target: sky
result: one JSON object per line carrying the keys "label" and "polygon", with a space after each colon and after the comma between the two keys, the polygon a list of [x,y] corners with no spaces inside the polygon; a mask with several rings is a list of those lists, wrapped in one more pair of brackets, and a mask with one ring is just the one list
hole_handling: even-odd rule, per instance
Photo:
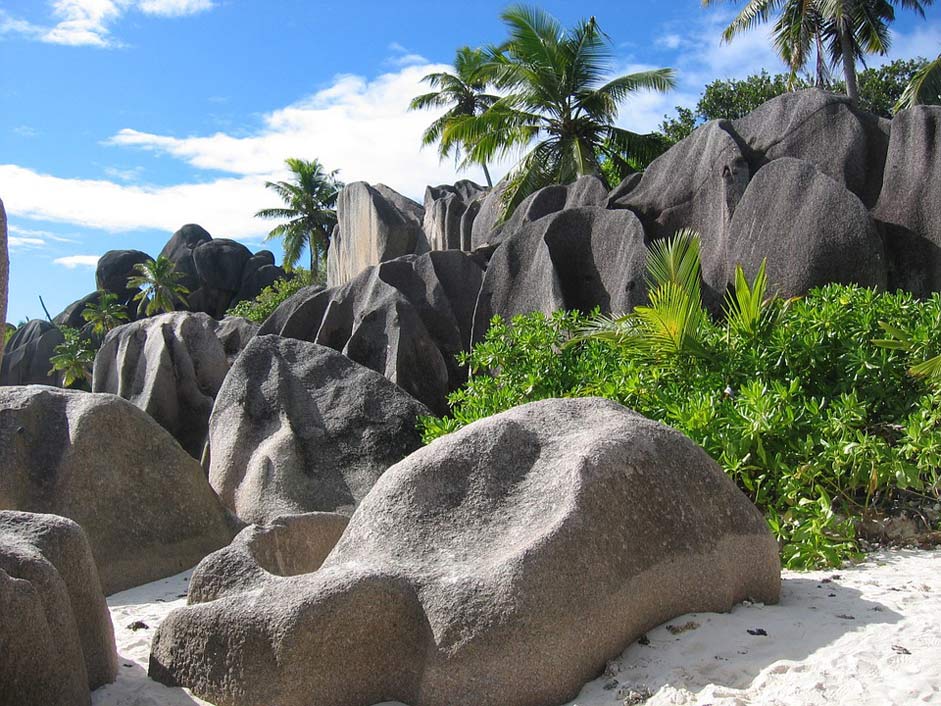
{"label": "sky", "polygon": [[[267,247],[282,257],[276,242],[263,242],[273,223],[254,218],[256,210],[280,204],[264,182],[288,178],[283,165],[287,157],[316,158],[346,181],[381,182],[420,202],[426,185],[484,178],[475,168],[458,173],[452,160],[441,162],[433,148],[421,149],[421,133],[436,113],[407,111],[408,100],[427,89],[420,81],[429,72],[447,70],[457,47],[496,44],[506,36],[499,16],[507,2],[243,0],[0,0],[0,196],[8,213],[11,265],[8,321],[43,317],[40,295],[52,316],[95,288],[94,273],[98,256],[111,249],[140,249],[155,257],[171,234],[184,223],[199,223],[215,237],[235,238],[254,250]],[[612,75],[668,65],[677,71],[677,89],[667,94],[637,94],[623,105],[618,124],[639,132],[651,131],[678,106],[693,106],[706,84],[715,79],[741,78],[761,70],[782,71],[764,29],[723,44],[720,36],[735,3],[702,8],[699,0],[587,2],[543,2],[539,5],[568,26],[591,14],[611,39]],[[870,66],[897,58],[936,56],[941,49],[941,4],[922,17],[899,9],[889,56],[870,58]],[[513,164],[509,160],[491,169],[496,179]]]}

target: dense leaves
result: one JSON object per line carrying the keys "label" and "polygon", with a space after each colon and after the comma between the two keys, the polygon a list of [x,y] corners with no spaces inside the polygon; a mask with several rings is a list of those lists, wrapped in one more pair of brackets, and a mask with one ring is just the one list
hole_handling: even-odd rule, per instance
{"label": "dense leaves", "polygon": [[[472,374],[467,385],[451,395],[452,416],[422,420],[426,442],[475,420],[539,398],[596,395],[611,399],[681,430],[701,445],[766,514],[771,528],[783,543],[782,557],[787,567],[834,566],[857,550],[853,518],[875,514],[901,496],[940,496],[938,467],[941,462],[941,394],[927,381],[910,375],[909,368],[941,351],[941,296],[918,302],[906,293],[889,294],[833,284],[794,301],[774,300],[759,308],[754,297],[743,293],[736,300],[745,313],[736,325],[705,320],[700,339],[705,355],[681,355],[664,348],[635,347],[583,336],[588,319],[578,313],[534,314],[507,322],[495,319],[485,340],[464,358]],[[881,321],[906,334],[906,346],[891,348],[872,342],[887,337]],[[748,288],[758,292],[760,282]]]}
{"label": "dense leaves", "polygon": [[[269,286],[264,288],[254,299],[242,301],[229,309],[225,315],[242,317],[257,323],[261,323],[284,301],[301,289],[314,283],[311,273],[303,269],[298,269],[293,271],[294,277],[287,279],[279,279]],[[318,285],[323,283],[319,280]]]}

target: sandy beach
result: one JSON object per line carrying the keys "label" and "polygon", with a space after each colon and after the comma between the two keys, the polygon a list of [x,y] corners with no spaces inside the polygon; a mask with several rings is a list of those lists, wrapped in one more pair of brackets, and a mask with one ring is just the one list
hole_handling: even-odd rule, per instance
{"label": "sandy beach", "polygon": [[[609,663],[604,675],[586,685],[578,696],[566,706],[621,706],[633,704],[697,706],[874,705],[941,704],[941,551],[895,550],[872,553],[863,563],[837,571],[785,572],[780,605],[740,604],[729,614],[687,614],[656,628]],[[182,689],[170,689],[150,680],[146,675],[150,641],[157,626],[169,611],[184,604],[190,571],[110,596],[108,600],[117,639],[120,670],[117,682],[93,692],[93,706],[187,706],[209,704]]]}

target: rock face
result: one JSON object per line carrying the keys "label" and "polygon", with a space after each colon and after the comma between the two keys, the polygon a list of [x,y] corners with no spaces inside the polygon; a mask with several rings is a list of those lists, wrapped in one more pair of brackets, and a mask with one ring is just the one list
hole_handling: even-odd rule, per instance
{"label": "rock face", "polygon": [[77,706],[91,703],[90,691],[113,681],[117,674],[117,657],[112,624],[88,541],[80,527],[70,520],[52,515],[4,511],[0,515],[0,636],[0,703],[4,706]]}
{"label": "rock face", "polygon": [[349,522],[349,517],[336,513],[313,512],[279,517],[263,525],[251,525],[242,530],[229,546],[207,556],[196,568],[189,583],[188,604],[207,602],[231,594],[244,593],[248,584],[258,588],[265,584],[276,583],[277,577],[294,576],[316,571],[336,545]]}
{"label": "rock face", "polygon": [[[9,264],[7,226],[5,209],[2,200],[0,200],[0,322],[6,327],[6,320],[8,296],[9,272]],[[2,363],[3,352],[3,348],[0,346],[0,363]]]}
{"label": "rock face", "polygon": [[872,215],[884,225],[886,249],[889,261],[889,288],[900,287],[921,296],[941,290],[941,198],[941,188],[941,106],[918,106],[898,113],[893,120],[882,191]]}
{"label": "rock face", "polygon": [[191,292],[196,291],[201,286],[194,258],[194,250],[201,244],[210,242],[212,238],[208,231],[196,224],[186,224],[174,233],[161,251],[160,255],[167,258],[174,263],[176,272],[183,275],[179,282]]}
{"label": "rock face", "polygon": [[30,384],[51,385],[61,385],[62,379],[60,374],[53,372],[50,359],[54,354],[55,347],[64,342],[64,337],[56,326],[46,321],[36,319],[29,322],[17,330],[5,345],[3,358],[0,364],[0,385],[26,385]]}
{"label": "rock face", "polygon": [[786,156],[811,162],[821,171],[858,196],[868,209],[874,205],[881,189],[889,139],[888,121],[858,110],[847,97],[815,89],[808,89],[782,95],[767,102],[746,116],[733,122],[733,129],[742,142],[753,172],[767,163]]}
{"label": "rock face", "polygon": [[777,546],[760,513],[702,450],[676,431],[643,418],[612,402],[590,398],[535,402],[477,422],[416,452],[387,472],[361,504],[339,542],[318,571],[296,577],[246,581],[246,591],[174,611],[161,623],[153,642],[149,674],[162,682],[186,685],[202,698],[235,706],[331,704],[338,706],[364,706],[393,698],[416,706],[444,706],[472,702],[479,706],[541,706],[570,700],[608,661],[649,628],[687,612],[724,611],[745,598],[772,603],[779,599],[780,573]]}
{"label": "rock face", "polygon": [[[476,210],[468,211],[469,206],[487,192],[486,188],[467,180],[461,180],[452,185],[428,186],[425,193],[423,229],[431,250],[459,249],[469,251],[472,247],[470,236],[473,219],[476,215]],[[467,217],[469,224],[464,223]]]}
{"label": "rock face", "polygon": [[198,462],[188,456],[165,430],[140,409],[119,397],[38,386],[0,388],[0,454],[4,459],[4,471],[0,476],[0,509],[59,514],[80,524],[88,537],[105,593],[110,593],[175,574],[198,562],[205,555],[227,544],[231,535],[225,512],[213,493]]}
{"label": "rock face", "polygon": [[646,299],[644,233],[640,221],[629,211],[615,211],[598,208],[580,208],[560,211],[523,226],[504,241],[492,255],[480,291],[474,321],[474,341],[482,339],[493,316],[498,314],[506,321],[518,314],[539,311],[549,314],[560,309],[577,309],[587,313],[597,306],[605,312],[626,312]]}
{"label": "rock face", "polygon": [[872,218],[857,197],[808,162],[791,158],[780,158],[762,168],[750,183],[738,206],[730,226],[729,262],[741,264],[750,281],[755,276],[762,260],[766,258],[769,290],[785,298],[801,295],[813,288],[832,282],[884,288],[886,283],[886,268],[881,239]]}
{"label": "rock face", "polygon": [[207,315],[200,313],[176,312],[149,318],[113,329],[107,336],[95,359],[92,390],[119,395],[146,412],[177,439],[182,447],[194,458],[200,458],[207,436],[208,422],[215,397],[229,368],[225,347],[218,334],[219,323]]}
{"label": "rock face", "polygon": [[424,210],[421,206],[383,185],[372,186],[364,182],[353,182],[341,191],[337,206],[338,225],[333,234],[327,256],[327,282],[330,287],[346,284],[367,267],[405,255],[426,253],[430,248],[422,228]]}
{"label": "rock face", "polygon": [[126,305],[130,314],[136,310],[136,302],[132,302],[133,297],[137,295],[140,289],[128,287],[128,279],[136,273],[134,269],[135,265],[145,263],[151,259],[148,254],[138,250],[111,250],[102,255],[98,262],[96,269],[96,283],[97,289],[111,292],[117,295],[119,303]]}
{"label": "rock face", "polygon": [[245,522],[262,524],[281,515],[320,511],[350,514],[386,469],[419,447],[421,442],[416,426],[418,416],[431,413],[424,406],[379,374],[360,365],[328,347],[278,336],[261,336],[253,339],[235,362],[217,397],[210,424],[210,482],[224,504]]}
{"label": "rock face", "polygon": [[398,258],[367,269],[344,286],[325,289],[307,288],[287,300],[272,314],[259,331],[260,335],[275,334],[321,344],[342,352],[351,359],[382,374],[439,414],[446,410],[446,395],[466,380],[466,373],[457,364],[453,356],[469,347],[475,303],[483,275],[481,259],[463,252],[448,250]]}

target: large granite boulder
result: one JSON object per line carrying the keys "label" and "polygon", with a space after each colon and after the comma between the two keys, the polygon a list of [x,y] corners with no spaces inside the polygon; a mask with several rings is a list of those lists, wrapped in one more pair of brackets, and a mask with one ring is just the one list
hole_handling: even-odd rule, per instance
{"label": "large granite boulder", "polygon": [[113,681],[117,674],[117,658],[113,628],[93,557],[84,533],[74,521],[52,515],[0,510],[0,615],[0,706],[76,706],[91,704],[90,691]]}
{"label": "large granite boulder", "polygon": [[344,286],[325,289],[314,287],[305,288],[281,304],[259,330],[260,335],[275,334],[325,345],[342,352],[353,360],[382,374],[440,415],[447,410],[446,395],[466,381],[466,372],[456,364],[455,355],[469,348],[474,306],[483,276],[483,267],[479,257],[456,250],[446,250],[398,258],[367,269]]}
{"label": "large granite boulder", "polygon": [[474,317],[474,341],[482,339],[494,314],[508,321],[515,315],[539,311],[548,314],[561,309],[575,309],[588,313],[597,306],[604,312],[627,312],[646,299],[645,271],[646,255],[644,232],[639,219],[629,210],[608,210],[601,208],[578,208],[557,212],[521,227],[504,241],[493,253],[482,283]]}
{"label": "large granite boulder", "polygon": [[196,224],[186,224],[174,233],[161,251],[160,256],[166,257],[174,264],[176,272],[181,274],[180,284],[184,286],[191,292],[195,292],[201,285],[194,257],[194,251],[199,245],[212,241],[212,236],[202,227]]}
{"label": "large granite boulder", "polygon": [[235,537],[230,545],[211,554],[201,561],[192,574],[188,589],[188,603],[203,603],[231,594],[243,593],[248,582],[257,585],[276,582],[277,577],[294,576],[316,571],[336,545],[349,522],[349,517],[338,513],[313,512],[278,517],[262,525],[253,524],[245,528]]}
{"label": "large granite boulder", "polygon": [[96,356],[92,384],[93,391],[116,394],[128,400],[151,416],[176,438],[184,449],[195,458],[201,458],[207,435],[208,422],[215,397],[229,368],[225,346],[219,336],[219,323],[204,313],[174,312],[145,319],[118,327],[109,332]]}
{"label": "large granite boulder", "polygon": [[117,295],[119,303],[126,305],[130,309],[136,309],[136,302],[132,302],[133,298],[139,293],[140,289],[128,287],[128,279],[138,273],[134,269],[137,264],[142,264],[152,259],[147,253],[137,250],[110,250],[100,257],[96,269],[96,283],[97,289],[107,291]]}
{"label": "large granite boulder", "polygon": [[784,157],[791,157],[811,162],[821,171],[858,196],[868,209],[875,204],[880,192],[889,139],[889,121],[860,110],[846,97],[817,89],[807,89],[776,97],[733,123],[733,130],[740,138],[753,172],[769,162]]}
{"label": "large granite boulder", "polygon": [[199,244],[193,251],[193,257],[196,270],[202,286],[229,292],[230,296],[238,290],[241,284],[243,271],[246,265],[252,256],[251,251],[239,242],[228,239],[218,238]]}
{"label": "large granite boulder", "polygon": [[53,371],[50,359],[55,353],[54,348],[65,341],[63,335],[56,325],[44,320],[34,319],[21,326],[6,343],[2,361],[0,361],[0,385],[22,385],[37,384],[62,386],[62,375]]}
{"label": "large granite boulder", "polygon": [[80,330],[86,327],[87,323],[82,315],[88,305],[97,305],[100,299],[101,291],[95,291],[73,302],[51,320],[57,326],[65,326]]}
{"label": "large granite boulder", "polygon": [[671,236],[677,231],[686,228],[694,229],[701,236],[701,254],[704,285],[703,294],[706,304],[713,308],[722,298],[728,278],[728,229],[733,213],[750,180],[751,170],[742,150],[739,140],[728,121],[719,120],[706,123],[651,163],[641,177],[632,174],[612,195],[611,208],[632,210],[641,220],[648,238],[652,240]]}
{"label": "large granite boulder", "polygon": [[110,593],[175,574],[197,563],[203,556],[227,544],[231,537],[227,515],[210,487],[198,462],[185,453],[173,438],[148,415],[120,397],[37,386],[0,388],[0,456],[5,460],[0,479],[0,510],[17,510],[60,515],[78,522],[88,537],[105,593]]}
{"label": "large granite boulder", "polygon": [[408,254],[422,254],[430,249],[422,228],[424,210],[421,206],[382,184],[372,186],[364,182],[353,182],[341,191],[337,205],[338,226],[333,234],[327,256],[327,282],[330,287],[346,284],[367,267]]}
{"label": "large granite boulder", "polygon": [[288,276],[284,269],[275,265],[274,254],[267,250],[261,250],[248,259],[242,271],[239,288],[232,302],[233,304],[240,301],[253,299],[259,295],[263,289],[272,285],[277,281]]}
{"label": "large granite boulder", "polygon": [[485,194],[481,195],[474,203],[473,209],[474,213],[469,222],[462,224],[462,230],[470,230],[470,250],[474,250],[487,245],[491,242],[492,234],[502,221],[504,209],[503,198],[509,182],[504,178]]}
{"label": "large granite boulder", "polygon": [[566,702],[627,646],[654,626],[686,612],[726,611],[745,598],[770,604],[779,600],[780,572],[777,545],[760,513],[704,451],[678,432],[603,399],[587,398],[535,402],[474,423],[425,447],[387,471],[359,507],[335,548],[316,572],[291,577],[247,576],[240,594],[229,583],[225,597],[175,610],[161,623],[153,642],[149,674],[162,683],[186,685],[202,698],[229,706],[306,705],[363,706],[394,699],[416,706],[542,706]]}
{"label": "large granite boulder", "polygon": [[418,416],[429,414],[429,410],[382,375],[358,364],[331,348],[290,338],[268,335],[255,337],[236,360],[218,394],[210,423],[210,483],[226,506],[245,522],[262,524],[281,515],[321,511],[350,514],[388,467],[418,448],[421,442],[416,426]]}
{"label": "large granite boulder", "polygon": [[741,264],[750,281],[754,277],[763,259],[767,260],[769,290],[785,298],[804,294],[812,288],[834,282],[884,288],[886,283],[886,267],[882,242],[872,218],[858,198],[809,162],[791,158],[780,158],[763,167],[752,180],[738,205],[730,226],[729,247],[730,265]]}
{"label": "large granite boulder", "polygon": [[475,203],[487,192],[486,188],[468,180],[460,180],[453,185],[428,186],[425,191],[423,229],[431,250],[461,249],[466,250],[472,249],[466,236],[471,230],[465,222],[467,216],[471,224],[479,208],[475,209],[468,215],[468,209],[471,203]]}
{"label": "large granite boulder", "polygon": [[921,296],[941,290],[941,186],[941,106],[918,106],[898,113],[893,120],[890,143],[881,193],[872,215],[884,225],[886,247],[889,263],[889,288],[902,288]]}

